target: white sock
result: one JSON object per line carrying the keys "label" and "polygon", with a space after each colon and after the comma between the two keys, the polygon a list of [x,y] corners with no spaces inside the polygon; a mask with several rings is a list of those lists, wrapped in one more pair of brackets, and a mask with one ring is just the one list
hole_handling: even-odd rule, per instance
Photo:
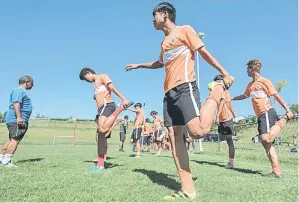
{"label": "white sock", "polygon": [[4,158],[4,154],[0,154],[0,161],[3,161]]}
{"label": "white sock", "polygon": [[11,161],[13,154],[5,154],[3,159],[2,164],[7,164]]}

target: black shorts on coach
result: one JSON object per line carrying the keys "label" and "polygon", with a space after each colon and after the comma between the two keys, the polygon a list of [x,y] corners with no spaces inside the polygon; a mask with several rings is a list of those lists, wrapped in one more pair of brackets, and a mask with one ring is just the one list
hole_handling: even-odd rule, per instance
{"label": "black shorts on coach", "polygon": [[195,81],[188,83],[184,83],[173,88],[166,93],[164,98],[163,105],[163,109],[165,124],[166,127],[180,125],[185,125],[186,123],[194,118],[199,116],[200,106],[200,96],[198,88]]}
{"label": "black shorts on coach", "polygon": [[24,122],[24,124],[22,125],[15,123],[8,123],[6,124],[9,132],[9,139],[13,139],[18,141],[22,140],[26,133],[28,129],[28,122]]}

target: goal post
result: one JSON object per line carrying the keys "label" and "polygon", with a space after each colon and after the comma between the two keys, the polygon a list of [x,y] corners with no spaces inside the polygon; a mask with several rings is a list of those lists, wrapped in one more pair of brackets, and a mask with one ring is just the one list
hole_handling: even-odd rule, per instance
{"label": "goal post", "polygon": [[57,139],[63,138],[61,139],[68,138],[71,140],[72,147],[72,151],[74,151],[75,144],[76,138],[77,121],[77,119],[72,119],[74,120],[73,131],[73,135],[71,136],[54,136],[53,139],[52,145],[55,145],[57,143]]}

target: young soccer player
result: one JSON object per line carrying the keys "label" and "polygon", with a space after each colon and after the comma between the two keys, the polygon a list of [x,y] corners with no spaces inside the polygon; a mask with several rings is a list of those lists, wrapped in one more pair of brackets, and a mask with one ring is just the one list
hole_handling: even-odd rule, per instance
{"label": "young soccer player", "polygon": [[136,113],[136,117],[134,123],[132,135],[133,143],[135,143],[136,147],[136,154],[135,158],[140,158],[140,139],[142,131],[142,128],[144,120],[144,113],[142,108],[142,104],[140,103],[136,103],[134,106],[135,109],[128,108],[128,110],[129,110]]}
{"label": "young soccer player", "polygon": [[[159,59],[153,62],[140,64],[133,64],[127,65],[125,69],[128,71],[140,68],[156,69],[164,67],[166,72],[164,86],[165,95],[164,100],[164,115],[165,125],[168,129],[170,139],[176,139],[170,142],[175,145],[172,149],[173,156],[182,185],[182,190],[172,195],[168,195],[163,199],[168,200],[172,200],[178,198],[187,198],[194,199],[196,194],[189,165],[189,160],[187,151],[183,139],[183,134],[185,123],[191,136],[191,137],[197,139],[206,135],[210,130],[224,90],[229,88],[233,82],[233,78],[228,73],[209,52],[193,28],[188,25],[178,26],[175,24],[176,16],[176,10],[172,4],[165,2],[157,4],[153,10],[153,24],[156,30],[160,30],[164,33],[165,37],[161,45],[161,51]],[[199,91],[195,81],[194,60],[196,51],[198,51],[203,58],[207,62],[221,73],[224,77],[222,81],[212,82],[209,86],[213,89],[201,109],[200,104]]]}
{"label": "young soccer player", "polygon": [[148,117],[145,121],[145,123],[143,129],[142,136],[143,134],[143,141],[141,150],[144,151],[145,151],[146,147],[147,149],[148,152],[149,150],[149,146],[150,148],[149,144],[150,144],[149,140],[150,134],[152,130],[152,127],[150,123],[150,119]]}
{"label": "young soccer player", "polygon": [[128,128],[128,116],[126,115],[125,114],[124,119],[121,120],[120,127],[120,146],[119,150],[120,152],[124,152],[123,146],[124,148],[124,143],[125,141]]}
{"label": "young soccer player", "polygon": [[[224,93],[223,98],[221,101],[216,119],[216,123],[218,124],[218,132],[220,135],[220,137],[224,137],[227,142],[229,150],[229,155],[228,162],[225,168],[230,169],[234,168],[233,167],[235,154],[235,149],[233,141],[234,129],[234,122],[233,120],[236,116],[235,112],[232,107],[230,99],[230,95],[228,91],[227,89]],[[219,75],[214,78],[214,81],[220,80],[224,79],[222,75]]]}
{"label": "young soccer player", "polygon": [[[279,134],[281,130],[285,125],[288,120],[292,119],[294,115],[284,101],[278,94],[274,86],[270,80],[261,76],[260,71],[261,73],[262,64],[259,60],[253,59],[255,60],[250,60],[247,64],[247,72],[248,76],[252,78],[252,82],[248,84],[244,94],[232,98],[232,100],[242,100],[251,97],[253,107],[256,114],[258,118],[258,130],[261,141],[264,148],[271,164],[272,168],[272,173],[269,174],[269,177],[281,178],[281,170],[279,165],[278,158],[275,147],[271,144],[274,140]],[[276,100],[286,111],[285,115],[278,119],[277,118],[277,114],[270,102],[270,97],[273,96]]]}
{"label": "young soccer player", "polygon": [[[83,80],[90,83],[94,83],[94,98],[95,98],[98,110],[98,114],[96,116],[96,121],[98,125],[97,133],[98,135],[98,160],[97,167],[93,168],[88,171],[92,172],[99,172],[104,171],[104,159],[107,153],[107,139],[110,135],[107,136],[107,132],[111,131],[114,125],[119,114],[133,104],[133,102],[130,102],[116,89],[108,75],[104,74],[97,75],[92,69],[88,68],[83,68],[80,72],[79,76],[80,80]],[[111,95],[112,93],[116,94],[122,101],[122,104],[116,108],[116,106],[112,99]]]}
{"label": "young soccer player", "polygon": [[157,154],[155,155],[160,155],[163,149],[162,150],[162,145],[164,136],[164,132],[163,128],[164,128],[163,120],[158,116],[158,112],[154,111],[151,111],[150,114],[154,119],[153,121],[155,129],[155,131],[154,133],[157,146]]}

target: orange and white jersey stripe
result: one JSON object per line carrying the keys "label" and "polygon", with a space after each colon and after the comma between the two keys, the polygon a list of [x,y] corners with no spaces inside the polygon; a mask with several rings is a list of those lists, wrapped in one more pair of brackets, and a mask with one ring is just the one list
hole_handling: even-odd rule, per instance
{"label": "orange and white jersey stripe", "polygon": [[113,101],[111,95],[111,91],[109,90],[107,86],[111,83],[112,83],[111,79],[105,74],[101,74],[97,76],[94,87],[94,93],[97,105],[98,109],[99,108],[103,105],[105,105],[108,103],[114,102]]}
{"label": "orange and white jersey stripe", "polygon": [[272,108],[272,104],[270,102],[270,96],[272,96],[277,93],[277,92],[274,86],[270,80],[262,77],[260,77],[257,81],[253,81],[249,83],[245,91],[244,95],[247,97],[251,97],[254,110],[257,116],[259,116],[263,113],[268,111],[268,110]]}
{"label": "orange and white jersey stripe", "polygon": [[164,85],[164,89],[165,93],[171,89],[181,84],[195,81],[194,62],[194,52],[199,48],[204,46],[203,42],[202,42],[195,31],[191,26],[187,25],[181,26],[176,26],[173,30],[169,35],[165,37],[161,45],[161,51],[159,61],[164,64],[166,73]]}

